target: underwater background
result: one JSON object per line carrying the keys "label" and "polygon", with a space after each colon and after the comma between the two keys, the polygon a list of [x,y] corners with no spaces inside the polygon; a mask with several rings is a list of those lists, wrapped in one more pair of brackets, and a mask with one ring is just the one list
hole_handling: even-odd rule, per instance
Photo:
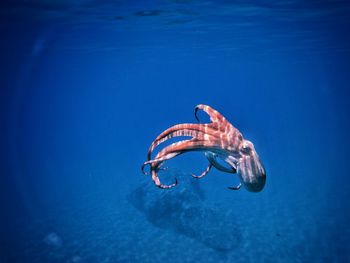
{"label": "underwater background", "polygon": [[[158,0],[153,1],[35,0],[1,1],[0,22],[0,126],[0,262],[282,262],[350,262],[350,160],[349,156],[350,112],[350,1],[255,0],[223,1]],[[174,124],[190,122],[195,123],[194,108],[199,103],[207,104],[218,110],[253,143],[267,171],[267,182],[263,192],[231,191],[226,188],[238,183],[237,176],[213,170],[202,180],[192,179],[191,173],[199,173],[208,165],[203,153],[187,153],[167,162],[168,169],[160,174],[162,181],[169,183],[177,176],[180,185],[168,191],[156,188],[150,177],[142,174],[140,168],[146,158],[148,147],[158,134]]]}

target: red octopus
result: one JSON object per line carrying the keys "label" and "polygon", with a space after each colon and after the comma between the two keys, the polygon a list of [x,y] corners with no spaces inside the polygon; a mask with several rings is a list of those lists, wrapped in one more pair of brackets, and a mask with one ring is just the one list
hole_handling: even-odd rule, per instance
{"label": "red octopus", "polygon": [[[201,104],[195,107],[195,116],[199,123],[197,114],[198,110],[202,110],[208,114],[211,122],[203,124],[194,124],[190,123],[174,125],[163,132],[154,140],[149,148],[147,156],[147,160],[142,166],[142,171],[146,174],[144,170],[145,166],[150,165],[150,169],[153,181],[157,187],[164,189],[168,189],[177,185],[177,178],[173,184],[167,185],[162,184],[159,179],[158,174],[162,164],[166,161],[186,152],[193,151],[204,151],[209,163],[204,172],[200,176],[192,175],[195,178],[202,178],[214,167],[221,171],[229,173],[237,173],[239,177],[240,181],[239,185],[227,188],[234,190],[239,190],[242,185],[250,192],[258,192],[263,189],[266,181],[266,172],[252,142],[245,140],[240,132],[217,111],[209,106]],[[157,146],[169,139],[177,136],[187,136],[193,138],[173,143],[163,149],[152,159],[151,154]],[[220,159],[229,166],[226,167],[219,163],[218,159]]]}

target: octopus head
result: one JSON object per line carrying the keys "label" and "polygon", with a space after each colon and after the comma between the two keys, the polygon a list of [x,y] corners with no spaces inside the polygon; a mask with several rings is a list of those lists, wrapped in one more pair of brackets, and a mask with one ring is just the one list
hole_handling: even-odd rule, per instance
{"label": "octopus head", "polygon": [[251,142],[247,140],[243,140],[241,144],[239,150],[240,152],[240,156],[237,167],[237,171],[240,178],[242,184],[248,191],[253,192],[259,192],[264,188],[266,180],[266,173],[261,161],[258,155],[255,150],[254,146]]}

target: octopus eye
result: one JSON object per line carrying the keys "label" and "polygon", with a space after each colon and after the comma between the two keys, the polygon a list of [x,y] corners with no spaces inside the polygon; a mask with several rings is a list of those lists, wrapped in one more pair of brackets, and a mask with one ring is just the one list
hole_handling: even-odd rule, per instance
{"label": "octopus eye", "polygon": [[244,144],[241,148],[241,152],[244,154],[249,154],[251,151],[251,149],[249,145]]}

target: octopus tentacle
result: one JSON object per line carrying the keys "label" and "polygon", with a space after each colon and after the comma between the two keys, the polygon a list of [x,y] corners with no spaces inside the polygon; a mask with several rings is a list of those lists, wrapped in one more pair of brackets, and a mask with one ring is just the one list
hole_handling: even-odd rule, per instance
{"label": "octopus tentacle", "polygon": [[[151,169],[152,179],[157,186],[161,188],[167,189],[171,187],[174,187],[177,183],[177,181],[175,177],[176,183],[173,184],[168,186],[161,183],[158,177],[158,173],[160,165],[165,161],[173,158],[183,153],[184,146],[188,144],[191,140],[185,140],[171,144],[158,153],[156,157],[152,160],[145,161],[141,168],[144,174],[149,174],[143,170],[147,165],[151,165]],[[179,150],[175,150],[176,147]]]}
{"label": "octopus tentacle", "polygon": [[216,145],[212,142],[205,141],[196,139],[192,139],[190,140],[186,140],[174,143],[166,147],[158,153],[154,159],[147,161],[143,164],[142,169],[144,172],[144,167],[150,163],[151,167],[152,179],[157,186],[161,188],[166,188],[166,189],[176,186],[177,182],[171,185],[163,185],[160,181],[157,173],[162,162],[173,158],[188,151],[201,150],[207,149],[209,147],[215,147]]}
{"label": "octopus tentacle", "polygon": [[162,189],[169,189],[175,187],[178,183],[176,176],[175,178],[175,182],[169,185],[162,184],[160,181],[156,170],[152,170],[152,179],[157,187],[158,187]]}
{"label": "octopus tentacle", "polygon": [[209,162],[217,169],[224,172],[231,173],[236,173],[236,169],[230,164],[231,169],[224,166],[220,164],[217,160],[217,155],[214,153],[207,151],[205,154]]}
{"label": "octopus tentacle", "polygon": [[211,122],[216,123],[228,123],[225,117],[217,111],[209,106],[208,105],[200,104],[195,107],[195,117],[199,123],[199,121],[200,121],[197,115],[198,111],[198,110],[202,110],[208,114],[210,118]]}
{"label": "octopus tentacle", "polygon": [[208,174],[212,167],[212,165],[210,162],[207,167],[201,174],[201,175],[198,176],[194,174],[192,174],[192,178],[193,177],[197,179],[203,178],[204,176]]}
{"label": "octopus tentacle", "polygon": [[143,169],[146,165],[151,164],[153,168],[154,167],[158,166],[160,163],[173,158],[183,153],[188,151],[195,150],[205,149],[204,142],[200,140],[195,139],[191,139],[189,140],[185,140],[171,144],[159,152],[154,159],[146,161],[143,165]]}
{"label": "octopus tentacle", "polygon": [[142,166],[142,170],[144,174],[149,174],[144,171],[144,167],[147,165],[151,165],[151,171],[152,179],[157,187],[164,189],[169,189],[177,185],[178,182],[176,177],[175,176],[175,181],[173,184],[167,185],[161,183],[158,176],[158,172],[161,168],[160,167],[164,162],[166,160],[173,158],[179,154],[181,153],[179,152],[173,152],[175,153],[170,153],[162,157],[157,158],[153,160],[146,161]]}
{"label": "octopus tentacle", "polygon": [[220,147],[220,145],[218,145],[216,141],[210,141],[194,139],[189,139],[191,140],[186,140],[174,143],[168,146],[163,149],[156,155],[155,159],[157,159],[161,158],[170,154],[176,153],[176,155],[169,158],[166,159],[168,159],[172,158],[179,154],[190,151],[201,151],[209,149],[215,149],[216,147]]}
{"label": "octopus tentacle", "polygon": [[208,114],[210,118],[210,122],[211,120],[210,126],[220,134],[232,134],[236,132],[238,132],[236,128],[230,123],[229,123],[223,115],[214,109],[209,106],[201,104],[200,104],[195,107],[195,116],[198,121],[199,121],[199,119],[197,115],[198,111],[198,110],[202,110]]}
{"label": "octopus tentacle", "polygon": [[242,184],[240,182],[239,185],[230,187],[228,187],[228,189],[233,190],[239,190],[241,188]]}
{"label": "octopus tentacle", "polygon": [[[232,166],[231,167],[235,172],[236,173],[238,168],[239,168],[234,162],[234,158],[229,156],[229,157],[225,159],[225,161],[228,165]],[[228,189],[233,190],[239,190],[241,188],[242,184],[243,183],[239,183],[239,185],[235,186],[228,187]]]}
{"label": "octopus tentacle", "polygon": [[[144,167],[149,164],[151,165],[151,171],[152,179],[156,186],[163,189],[169,189],[176,186],[178,182],[176,176],[175,178],[175,182],[169,185],[162,184],[159,179],[158,175],[158,171],[161,169],[160,167],[166,159],[166,157],[162,158],[158,158],[160,159],[151,160],[146,162],[142,165],[142,171],[144,174],[148,174],[148,173],[144,171]],[[176,156],[175,154],[174,156]]]}
{"label": "octopus tentacle", "polygon": [[178,182],[176,176],[175,178],[175,182],[169,185],[166,185],[161,183],[159,178],[158,175],[159,168],[163,163],[165,161],[175,157],[182,153],[179,151],[177,152],[173,152],[167,153],[161,156],[156,155],[158,156],[154,160],[150,160],[144,163],[143,167],[148,164],[152,165],[151,166],[151,169],[152,179],[156,186],[163,189],[169,189],[176,186]]}
{"label": "octopus tentacle", "polygon": [[203,140],[206,136],[206,139],[212,139],[211,136],[213,137],[217,136],[217,135],[211,125],[205,124],[193,124],[187,123],[189,124],[183,124],[175,125],[169,128],[163,132],[154,140],[149,148],[147,155],[149,161],[151,159],[151,155],[155,148],[162,143],[174,137],[185,136],[189,136],[196,139]]}
{"label": "octopus tentacle", "polygon": [[181,154],[180,150],[179,152],[168,153],[163,155],[164,156],[158,156],[160,157],[151,160],[145,161],[141,168],[144,174],[148,174],[144,171],[145,166],[150,165],[153,167],[158,167],[165,161],[173,158],[180,154]]}

